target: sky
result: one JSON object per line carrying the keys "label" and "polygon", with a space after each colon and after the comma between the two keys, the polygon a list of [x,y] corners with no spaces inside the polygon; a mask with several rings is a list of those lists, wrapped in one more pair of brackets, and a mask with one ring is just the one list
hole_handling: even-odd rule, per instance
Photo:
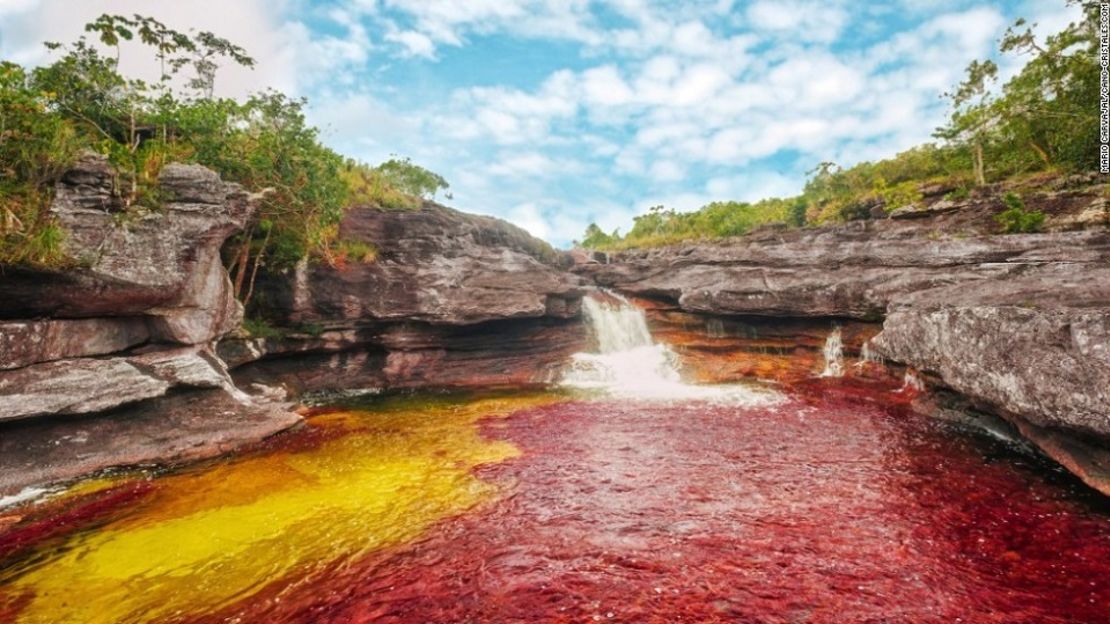
{"label": "sky", "polygon": [[[270,87],[309,99],[308,119],[322,129],[322,141],[343,154],[373,164],[398,154],[437,172],[450,181],[453,207],[504,218],[557,245],[566,246],[593,221],[608,230],[630,228],[633,217],[658,204],[689,211],[716,199],[748,201],[799,193],[809,170],[828,160],[844,165],[888,156],[928,140],[947,115],[941,93],[958,83],[971,59],[996,58],[997,39],[1017,17],[1027,17],[1042,35],[1059,30],[1077,15],[1063,0],[891,0],[885,3],[836,0],[326,0],[0,0],[0,58],[31,66],[50,61],[43,40],[73,41],[99,13],[148,14],[179,30],[210,30],[246,48],[259,62],[254,70],[226,66],[216,78],[217,95],[238,96]],[[124,50],[123,70],[153,76],[155,70],[139,50]],[[1004,76],[1019,70],[1021,57],[1000,60]]]}

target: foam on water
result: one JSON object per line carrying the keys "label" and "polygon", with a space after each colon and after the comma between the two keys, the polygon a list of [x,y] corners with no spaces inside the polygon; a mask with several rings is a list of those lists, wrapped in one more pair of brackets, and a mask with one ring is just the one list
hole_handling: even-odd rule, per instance
{"label": "foam on water", "polygon": [[742,385],[697,385],[684,382],[678,370],[677,356],[667,345],[654,343],[648,328],[644,312],[619,295],[607,292],[599,296],[592,295],[583,299],[583,314],[597,345],[597,352],[575,354],[562,380],[563,385],[571,388],[600,391],[612,396],[630,399],[675,401],[696,400],[754,405],[777,403],[781,398],[778,394]]}

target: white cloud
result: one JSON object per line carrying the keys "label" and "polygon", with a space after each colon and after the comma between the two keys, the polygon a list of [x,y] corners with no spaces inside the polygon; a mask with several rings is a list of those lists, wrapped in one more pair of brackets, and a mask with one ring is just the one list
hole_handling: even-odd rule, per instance
{"label": "white cloud", "polygon": [[795,40],[829,42],[837,40],[847,21],[847,14],[834,1],[822,0],[805,2],[786,0],[759,0],[750,6],[747,13],[748,20],[756,30],[780,36],[787,36]]}
{"label": "white cloud", "polygon": [[435,44],[430,37],[422,33],[416,31],[408,30],[402,31],[398,30],[385,34],[385,40],[400,44],[403,48],[407,56],[416,56],[431,59],[436,58],[435,51]]}
{"label": "white cloud", "polygon": [[[0,11],[0,56],[23,64],[34,65],[46,62],[51,58],[41,43],[45,40],[71,42],[84,34],[83,26],[103,13],[148,15],[180,30],[209,30],[245,48],[259,63],[254,71],[227,63],[217,73],[216,90],[220,95],[239,96],[268,88],[294,93],[307,92],[315,82],[334,81],[353,72],[346,71],[367,61],[371,46],[369,35],[360,23],[351,21],[341,25],[345,36],[319,35],[290,14],[295,5],[289,0],[196,0],[152,3],[147,0],[84,0],[77,2],[62,0],[5,0]],[[152,80],[157,78],[159,70],[151,52],[135,41],[122,45],[121,66],[126,73]],[[332,19],[342,15],[333,12]]]}

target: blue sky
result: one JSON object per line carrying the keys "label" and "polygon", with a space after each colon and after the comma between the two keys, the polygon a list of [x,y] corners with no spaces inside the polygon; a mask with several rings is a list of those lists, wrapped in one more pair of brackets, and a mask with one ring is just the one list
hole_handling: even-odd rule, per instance
{"label": "blue sky", "polygon": [[[840,0],[697,0],[677,3],[640,0],[166,0],[0,0],[0,57],[31,65],[47,59],[39,41],[75,39],[83,24],[103,12],[150,14],[175,27],[211,30],[243,45],[260,61],[254,72],[231,67],[217,78],[217,91],[232,96],[271,86],[310,99],[310,119],[322,128],[325,142],[345,154],[373,163],[398,153],[441,173],[452,184],[453,204],[460,209],[503,217],[558,245],[566,245],[591,222],[627,231],[633,216],[658,203],[689,211],[711,200],[751,200],[799,192],[807,171],[825,159],[846,165],[891,154],[927,140],[946,112],[938,95],[958,81],[969,60],[990,56],[1007,25],[1021,15],[1038,22],[1041,34],[1056,31],[1076,15],[1062,0],[960,0],[863,2]],[[141,73],[154,71],[138,54],[124,55],[125,68]],[[1004,72],[1016,71],[1022,59],[1005,60]]]}

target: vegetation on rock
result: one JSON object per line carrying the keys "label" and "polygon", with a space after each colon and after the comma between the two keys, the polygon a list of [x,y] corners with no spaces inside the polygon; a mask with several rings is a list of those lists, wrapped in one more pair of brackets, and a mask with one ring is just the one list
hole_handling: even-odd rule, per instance
{"label": "vegetation on rock", "polygon": [[1005,233],[1028,233],[1040,231],[1045,219],[1045,213],[1035,210],[1027,210],[1021,198],[1013,192],[1005,194],[1004,201],[1007,209],[994,217]]}
{"label": "vegetation on rock", "polygon": [[[212,168],[224,178],[259,193],[259,216],[234,243],[228,260],[239,297],[247,298],[253,278],[264,263],[282,267],[311,256],[333,263],[344,248],[338,244],[338,222],[350,203],[376,203],[392,209],[413,208],[448,185],[441,177],[404,159],[393,159],[375,168],[345,158],[320,143],[319,131],[305,121],[305,101],[269,90],[241,100],[214,97],[217,69],[227,62],[251,68],[256,62],[240,47],[209,32],[179,32],[150,17],[104,15],[84,28],[94,41],[84,36],[70,44],[45,44],[62,56],[49,65],[29,70],[11,62],[0,62],[0,248],[0,265],[29,264],[56,266],[63,260],[63,237],[48,213],[54,185],[84,149],[106,154],[119,173],[116,192],[125,211],[137,206],[156,210],[161,202],[157,181],[160,170],[168,162],[194,162]],[[134,40],[143,43],[158,63],[161,75],[153,84],[120,73],[121,43]]]}
{"label": "vegetation on rock", "polygon": [[[661,245],[686,240],[734,236],[748,232],[757,225],[776,222],[796,226],[873,218],[921,200],[923,188],[949,188],[948,199],[965,199],[975,187],[1043,172],[1062,173],[1097,171],[1098,143],[1098,74],[1098,4],[1083,0],[1068,0],[1082,7],[1083,18],[1039,43],[1025,20],[1018,20],[1001,39],[1000,52],[1030,57],[1022,70],[998,89],[998,67],[991,60],[971,62],[965,80],[945,96],[952,104],[950,121],[933,135],[941,142],[924,144],[884,160],[860,163],[846,169],[827,161],[813,169],[802,193],[798,197],[755,202],[713,202],[694,212],[684,213],[658,206],[636,219],[633,227],[624,237],[618,232],[606,233],[592,223],[579,246],[608,250]],[[1006,232],[1035,231],[1041,227],[1045,215],[1016,209],[1007,201],[1007,210],[998,219]]]}

